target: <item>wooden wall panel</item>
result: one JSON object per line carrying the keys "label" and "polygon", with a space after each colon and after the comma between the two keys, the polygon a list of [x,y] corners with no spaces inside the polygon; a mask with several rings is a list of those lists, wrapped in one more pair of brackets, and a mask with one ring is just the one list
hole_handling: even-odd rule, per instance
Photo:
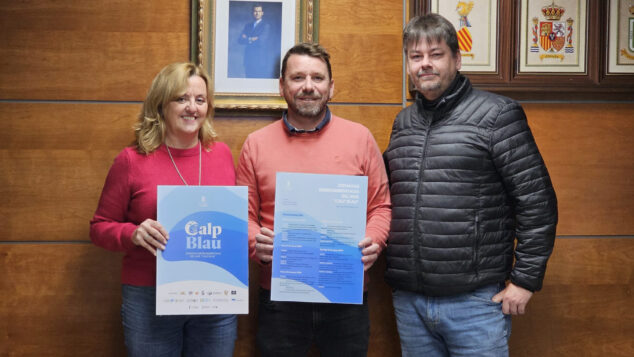
{"label": "wooden wall panel", "polygon": [[547,270],[543,290],[535,294],[529,303],[526,315],[514,317],[511,339],[511,356],[538,356],[634,356],[634,345],[631,340],[634,335],[634,313],[631,308],[634,304],[634,239],[588,238],[590,239],[558,239]]}
{"label": "wooden wall panel", "polygon": [[20,245],[0,245],[0,271],[4,272],[0,283],[0,317],[0,356],[124,356],[120,314],[120,267],[121,255],[112,253],[87,244],[24,244]]}
{"label": "wooden wall panel", "polygon": [[107,171],[118,151],[100,151],[96,152],[73,150],[0,150],[0,168],[2,172],[0,187],[0,241],[53,241],[88,240],[89,221],[94,213]]}
{"label": "wooden wall panel", "polygon": [[633,303],[631,292],[632,283],[619,285],[565,285],[547,286],[544,292],[536,294],[531,302],[526,315],[513,319],[513,330],[510,343],[511,355],[523,357],[544,356],[594,356],[598,357],[609,356],[634,356],[634,347],[631,340],[634,333],[634,315],[630,310]]}
{"label": "wooden wall panel", "polygon": [[5,129],[0,132],[0,198],[0,241],[45,241],[88,240],[88,223],[94,212],[108,170],[118,152],[133,140],[132,127],[141,104],[64,104],[42,103],[0,103],[0,119]]}
{"label": "wooden wall panel", "polygon": [[402,52],[401,48],[402,16],[403,7],[401,0],[378,1],[337,0],[339,1],[320,1],[320,13],[319,42],[331,53],[331,62],[335,84],[334,102],[401,103],[401,81],[402,71],[401,66]]}
{"label": "wooden wall panel", "polygon": [[280,118],[278,117],[228,117],[218,117],[214,118],[214,126],[218,136],[218,140],[226,143],[231,149],[235,164],[237,165],[243,142],[250,133],[267,125]]}
{"label": "wooden wall panel", "polygon": [[567,285],[587,285],[591,286],[598,285],[634,285],[634,238],[557,238],[551,259],[549,260],[545,279],[546,291],[552,286]]}
{"label": "wooden wall panel", "polygon": [[120,0],[89,2],[78,0],[60,2],[51,0],[44,1],[4,2],[0,6],[0,72],[0,98],[9,99],[102,100],[142,100],[153,77],[163,66],[172,62],[189,60],[189,27],[190,9],[189,0],[124,1]]}
{"label": "wooden wall panel", "polygon": [[0,150],[78,150],[85,151],[108,150],[120,150],[134,140],[133,128],[142,104],[73,103],[6,103],[0,103],[0,118],[3,128],[0,132]]}
{"label": "wooden wall panel", "polygon": [[624,104],[610,103],[568,104],[526,103],[524,107],[529,121],[552,178],[559,200],[560,221],[557,233],[561,235],[634,235],[634,221],[632,213],[634,209],[634,147],[631,142],[634,135],[634,104]]}
{"label": "wooden wall panel", "polygon": [[332,112],[339,116],[362,124],[370,130],[378,144],[380,151],[384,152],[388,145],[393,123],[396,116],[403,108],[399,105],[381,106],[363,105],[340,105],[332,104],[330,108]]}

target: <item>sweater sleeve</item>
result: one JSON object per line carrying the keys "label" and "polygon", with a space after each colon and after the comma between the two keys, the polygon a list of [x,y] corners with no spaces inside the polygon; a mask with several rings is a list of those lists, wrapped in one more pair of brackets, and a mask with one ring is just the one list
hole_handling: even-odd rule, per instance
{"label": "sweater sleeve", "polygon": [[491,138],[491,152],[494,163],[513,205],[516,223],[516,235],[517,243],[515,251],[516,262],[511,273],[511,283],[534,292],[541,289],[548,259],[553,249],[558,218],[556,196],[547,170],[529,127],[524,113],[519,104],[513,102],[503,107],[496,121]]}
{"label": "sweater sleeve", "polygon": [[383,158],[376,142],[368,130],[368,134],[366,149],[367,154],[366,165],[366,174],[368,178],[367,214],[366,235],[379,245],[380,251],[385,247],[390,227],[391,217],[391,201],[389,192],[387,175]]}
{"label": "sweater sleeve", "polygon": [[260,207],[260,200],[253,161],[253,150],[248,136],[243,145],[236,172],[236,179],[237,185],[248,187],[248,229],[249,255],[250,259],[262,264],[257,258],[255,252],[255,243],[256,245],[255,235],[259,233],[261,228],[259,217]]}
{"label": "sweater sleeve", "polygon": [[96,245],[108,250],[121,252],[129,250],[135,246],[131,239],[133,233],[136,228],[135,224],[126,221],[128,206],[130,199],[129,171],[130,167],[129,157],[124,149],[115,159],[111,167],[106,179],[97,209],[90,223],[90,235],[92,242]]}

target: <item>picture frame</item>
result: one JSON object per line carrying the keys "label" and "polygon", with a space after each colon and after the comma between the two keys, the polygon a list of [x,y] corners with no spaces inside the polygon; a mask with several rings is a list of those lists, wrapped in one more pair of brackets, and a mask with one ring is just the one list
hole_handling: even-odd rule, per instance
{"label": "picture frame", "polygon": [[[497,49],[497,72],[479,72],[465,70],[470,68],[464,68],[460,71],[467,75],[474,87],[504,95],[519,100],[560,100],[577,101],[592,100],[629,101],[634,100],[634,73],[614,72],[609,70],[608,35],[611,22],[608,17],[613,0],[497,0]],[[582,31],[585,37],[575,42],[572,46],[583,46],[585,52],[576,63],[577,68],[565,70],[556,65],[546,71],[542,68],[520,68],[522,59],[522,42],[527,42],[529,27],[522,27],[522,19],[527,17],[528,1],[535,2],[536,7],[563,4],[565,8],[569,2],[573,1],[586,10],[582,20],[585,26],[572,31]],[[409,0],[409,11],[410,17],[426,14],[432,12],[432,7],[437,0]],[[460,2],[478,2],[482,0],[446,0],[450,15],[446,16],[451,23],[451,16],[455,17],[455,9]],[[414,97],[415,89],[410,85],[410,98]],[[573,24],[577,21],[575,17]]]}
{"label": "picture frame", "polygon": [[286,109],[286,102],[279,96],[279,74],[281,60],[286,51],[298,42],[318,42],[318,0],[192,0],[192,31],[191,36],[192,60],[205,68],[211,78],[214,95],[213,104],[216,109],[255,111],[274,111]]}
{"label": "picture frame", "polygon": [[454,26],[457,32],[462,59],[461,71],[471,73],[498,73],[498,35],[499,31],[498,22],[499,0],[463,1],[453,2],[437,0],[431,0],[431,12],[440,14],[449,20]]}
{"label": "picture frame", "polygon": [[609,28],[608,29],[608,56],[607,60],[608,64],[607,69],[607,74],[634,73],[634,2],[621,0],[609,0],[608,19]]}
{"label": "picture frame", "polygon": [[[511,80],[512,94],[520,99],[533,100],[595,100],[603,98],[611,100],[627,98],[628,93],[618,93],[619,98],[611,95],[612,88],[600,82],[600,57],[602,36],[601,28],[605,19],[600,0],[520,0],[515,5],[516,32],[515,37],[515,66]],[[571,63],[561,62],[561,57],[554,57],[565,53],[568,42],[567,31],[563,49],[558,47],[551,51],[545,51],[540,42],[548,35],[539,33],[550,29],[540,29],[540,23],[558,21],[546,18],[544,11],[548,8],[551,10],[563,8],[563,14],[558,22],[564,22],[567,30],[569,16],[573,20],[572,41],[574,59]],[[542,60],[533,58],[532,67],[529,59],[523,56],[534,44],[534,36],[537,36],[538,52],[532,53],[536,56],[549,55],[548,62],[534,63]],[[534,18],[537,18],[537,34],[533,33]],[[583,30],[583,35],[578,34]]]}
{"label": "picture frame", "polygon": [[521,0],[519,43],[520,56],[518,73],[587,73],[587,43],[586,39],[587,29],[587,5],[586,0],[551,0],[550,4],[542,0]]}
{"label": "picture frame", "polygon": [[[464,57],[461,72],[467,74],[472,83],[482,89],[499,92],[506,90],[511,79],[513,57],[513,52],[508,50],[513,46],[514,27],[513,16],[509,16],[513,10],[513,2],[506,0],[486,0],[486,8],[491,9],[491,14],[487,15],[488,19],[491,23],[487,31],[497,39],[497,44],[491,46],[490,50],[495,49],[495,57],[490,54],[493,61],[488,69],[469,67],[465,66]],[[409,0],[409,13],[411,17],[432,12],[440,13],[456,26],[460,22],[455,18],[457,14],[455,10],[460,0]],[[414,98],[415,93],[414,86],[409,85],[410,98]],[[477,4],[483,0],[466,0],[467,3],[472,2]],[[448,8],[444,9],[437,5],[446,6],[445,2],[450,4]],[[433,11],[440,8],[441,12]],[[496,70],[491,70],[492,66]]]}

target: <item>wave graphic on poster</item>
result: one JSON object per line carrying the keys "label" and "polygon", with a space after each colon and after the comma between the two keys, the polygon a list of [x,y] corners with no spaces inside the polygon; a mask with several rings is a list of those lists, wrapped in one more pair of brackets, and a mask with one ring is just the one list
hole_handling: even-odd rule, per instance
{"label": "wave graphic on poster", "polygon": [[162,285],[182,281],[182,275],[186,272],[189,281],[209,281],[212,276],[214,281],[241,288],[248,288],[248,281],[246,284],[238,279],[237,277],[230,272],[213,264],[195,261],[178,261],[176,262],[165,262],[164,265],[165,269],[163,273],[157,281],[157,285]]}
{"label": "wave graphic on poster", "polygon": [[[211,212],[197,212],[187,216],[175,224],[170,232],[170,236],[165,251],[161,254],[161,258],[166,261],[197,261],[222,266],[244,284],[248,284],[248,269],[242,264],[237,264],[236,256],[247,254],[243,239],[238,239],[246,234],[247,228],[247,222],[220,212]],[[222,222],[222,226],[217,226],[214,222]]]}

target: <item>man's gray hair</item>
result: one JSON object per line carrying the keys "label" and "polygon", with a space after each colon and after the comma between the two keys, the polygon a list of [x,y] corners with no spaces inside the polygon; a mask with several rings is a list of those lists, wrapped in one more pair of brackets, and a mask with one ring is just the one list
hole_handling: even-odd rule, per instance
{"label": "man's gray hair", "polygon": [[454,55],[459,53],[458,41],[456,31],[452,24],[445,18],[438,14],[431,13],[424,15],[415,17],[410,20],[403,31],[403,50],[406,56],[409,46],[417,44],[421,39],[425,39],[428,43],[444,41],[448,46]]}

